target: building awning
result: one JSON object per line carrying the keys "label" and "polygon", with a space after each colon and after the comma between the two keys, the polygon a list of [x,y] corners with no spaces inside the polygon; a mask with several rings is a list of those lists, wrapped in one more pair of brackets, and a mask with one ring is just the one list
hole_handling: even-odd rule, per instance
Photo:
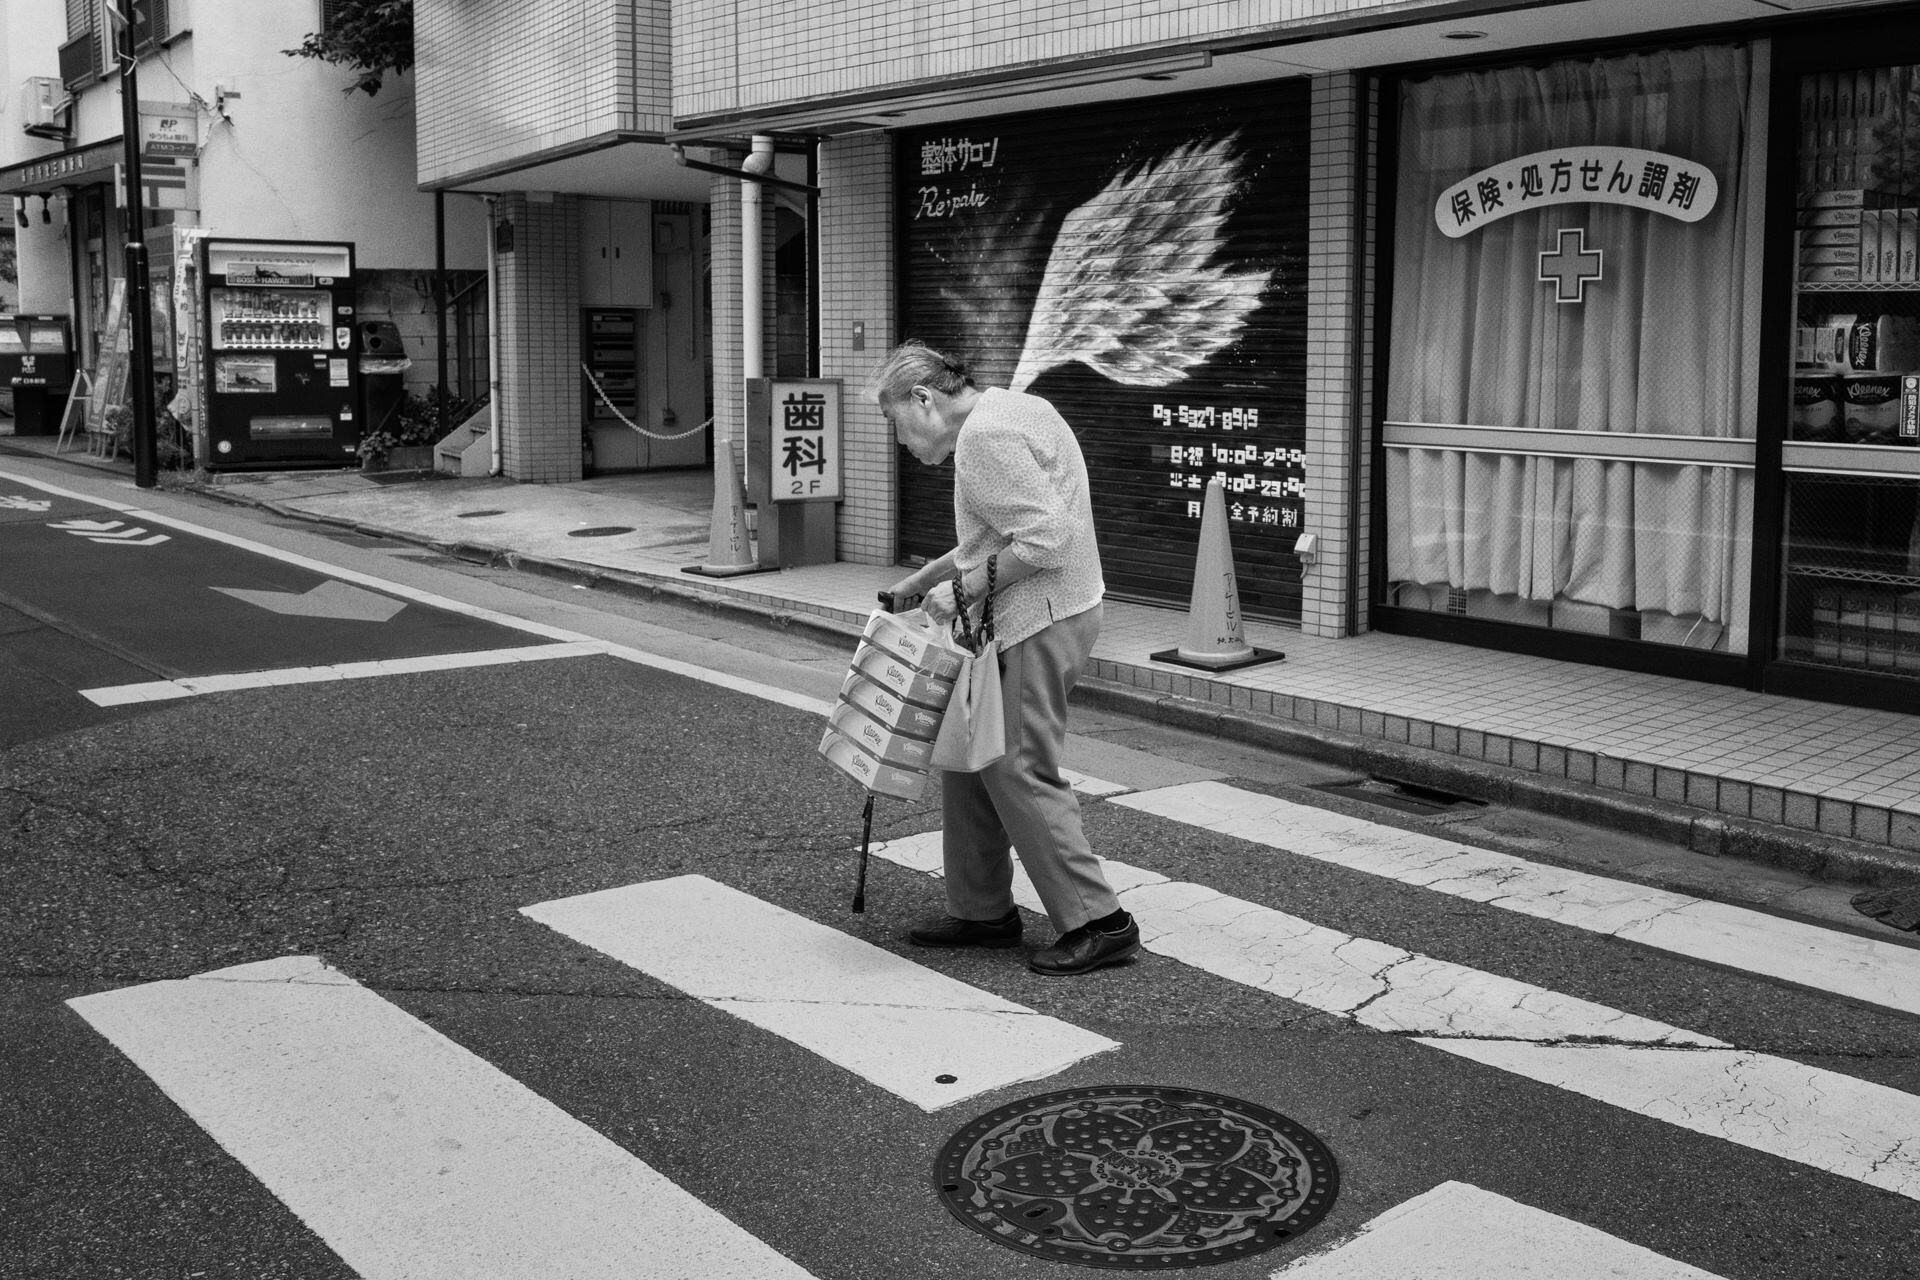
{"label": "building awning", "polygon": [[85,185],[112,180],[115,167],[125,157],[122,137],[116,137],[86,144],[24,162],[0,170],[0,195],[16,195],[50,193],[64,186]]}

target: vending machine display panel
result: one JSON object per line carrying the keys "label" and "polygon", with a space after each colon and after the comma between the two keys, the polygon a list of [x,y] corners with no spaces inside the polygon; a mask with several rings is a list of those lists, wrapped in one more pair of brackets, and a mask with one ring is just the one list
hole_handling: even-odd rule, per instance
{"label": "vending machine display panel", "polygon": [[208,239],[204,245],[209,458],[210,469],[273,468],[351,465],[358,456],[360,388],[356,364],[354,249],[352,244]]}

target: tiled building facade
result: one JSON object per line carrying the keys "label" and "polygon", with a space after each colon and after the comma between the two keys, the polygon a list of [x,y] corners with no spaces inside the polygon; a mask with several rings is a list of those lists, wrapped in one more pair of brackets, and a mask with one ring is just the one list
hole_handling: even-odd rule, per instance
{"label": "tiled building facade", "polygon": [[[1203,471],[1233,484],[1230,515],[1249,610],[1327,638],[1385,629],[1730,683],[1872,702],[1905,651],[1838,634],[1879,607],[1833,584],[1871,579],[1920,589],[1893,528],[1920,482],[1902,456],[1806,452],[1786,418],[1794,364],[1777,337],[1832,310],[1766,265],[1799,203],[1840,201],[1850,189],[1808,155],[1802,185],[1761,163],[1794,110],[1769,84],[1897,83],[1891,121],[1920,111],[1920,50],[1888,50],[1880,68],[1857,36],[1903,6],[1878,0],[1678,0],[1659,6],[1398,0],[1075,0],[1071,3],[716,0],[527,7],[421,0],[423,182],[635,139],[729,171],[703,178],[715,440],[742,444],[739,168],[756,136],[776,142],[786,176],[816,185],[808,275],[812,368],[846,384],[838,558],[880,565],[931,552],[930,481],[902,459],[861,384],[892,343],[928,329],[987,335],[989,379],[1070,396],[1104,508],[1103,547],[1138,596],[1181,607],[1196,528]],[[1193,226],[1227,228],[1170,283],[1178,326],[1157,382],[1092,349],[1055,352],[1029,368],[1049,259],[1019,239],[1057,233],[1069,211],[1117,207],[1157,180]],[[1675,323],[1633,276],[1691,287],[1721,310],[1706,350],[1671,370],[1634,335]],[[1573,165],[1550,145],[1615,165],[1614,182],[1529,208],[1485,234],[1533,193],[1516,187],[1525,165]],[[1795,470],[1821,476],[1801,510],[1835,509],[1806,544],[1854,543],[1852,565],[1796,568],[1782,497]],[[922,147],[994,141],[1006,129],[1027,149],[1016,177],[951,184]],[[1677,230],[1661,183],[1690,164],[1725,174],[1721,217]],[[929,232],[924,215],[954,195],[969,209],[1026,199],[1028,223],[982,216],[970,242]],[[1889,476],[1866,502],[1886,529],[1844,530],[1844,477]],[[1644,394],[1686,367],[1711,371],[1697,411]],[[1554,246],[1592,229],[1609,263],[1576,282]],[[1726,252],[1743,297],[1734,306],[1688,272]],[[535,457],[534,436],[571,434],[563,415],[508,433],[513,457]],[[1182,428],[1217,411],[1229,425],[1204,438],[1146,424],[1147,409]],[[1256,190],[1305,215],[1298,229],[1246,204]],[[970,329],[941,295],[967,292],[992,315]],[[1193,313],[1238,314],[1238,337],[1206,334]],[[1866,205],[1920,202],[1895,173]],[[955,245],[972,255],[964,282],[937,278]],[[1259,311],[1236,310],[1235,282],[1259,277]],[[1640,194],[1619,195],[1629,152],[1645,170]],[[530,272],[501,272],[502,287],[535,299]],[[1920,688],[1920,640],[1907,677],[1898,699]],[[1847,313],[1894,305],[1878,295],[1845,301]],[[1207,159],[1178,189],[1165,174]],[[578,303],[548,296],[555,325]],[[1827,376],[1920,374],[1888,366]],[[767,248],[762,310],[775,307]],[[1068,172],[1095,153],[1105,175]],[[1864,106],[1843,136],[1869,136]]]}

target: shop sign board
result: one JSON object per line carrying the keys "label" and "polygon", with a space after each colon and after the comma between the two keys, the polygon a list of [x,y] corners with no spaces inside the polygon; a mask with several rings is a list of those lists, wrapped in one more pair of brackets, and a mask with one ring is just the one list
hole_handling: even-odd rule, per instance
{"label": "shop sign board", "polygon": [[141,114],[141,155],[148,158],[181,156],[191,157],[196,154],[197,146],[195,118],[189,113],[172,114]]}
{"label": "shop sign board", "polygon": [[771,384],[771,497],[774,502],[838,501],[842,498],[841,383],[831,379],[772,379]]}
{"label": "shop sign board", "polygon": [[1717,177],[1705,166],[1677,155],[1635,148],[1604,146],[1568,146],[1514,157],[1481,170],[1443,190],[1433,205],[1437,229],[1450,238],[1459,238],[1510,215],[1555,204],[1599,203],[1633,207],[1690,223],[1704,219],[1718,203]]}

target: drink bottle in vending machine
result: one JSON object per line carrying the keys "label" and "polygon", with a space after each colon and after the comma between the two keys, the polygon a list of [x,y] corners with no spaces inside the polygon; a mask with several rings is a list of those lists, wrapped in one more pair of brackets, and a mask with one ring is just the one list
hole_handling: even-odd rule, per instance
{"label": "drink bottle in vending machine", "polygon": [[209,239],[204,242],[206,394],[210,470],[348,466],[356,462],[360,431],[360,387],[356,356],[354,246],[348,243]]}

